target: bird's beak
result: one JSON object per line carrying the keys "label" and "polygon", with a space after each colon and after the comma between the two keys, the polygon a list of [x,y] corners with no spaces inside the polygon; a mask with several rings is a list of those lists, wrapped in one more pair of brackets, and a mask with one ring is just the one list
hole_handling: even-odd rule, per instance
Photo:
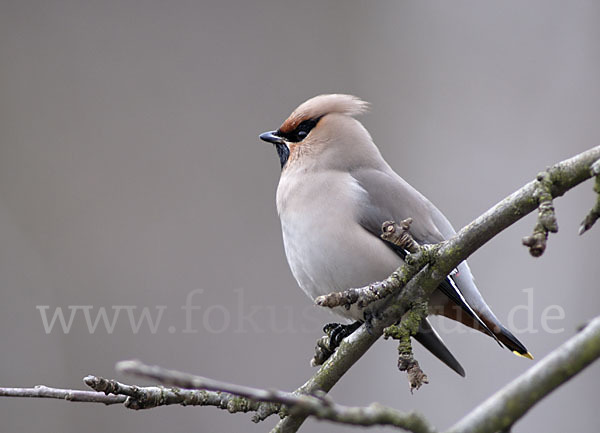
{"label": "bird's beak", "polygon": [[283,144],[284,142],[283,138],[277,135],[277,131],[270,131],[260,134],[259,138],[264,141],[274,144]]}

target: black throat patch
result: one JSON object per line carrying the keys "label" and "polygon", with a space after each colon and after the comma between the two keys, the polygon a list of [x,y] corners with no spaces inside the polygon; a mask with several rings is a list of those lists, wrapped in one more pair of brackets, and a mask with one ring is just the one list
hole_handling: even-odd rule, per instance
{"label": "black throat patch", "polygon": [[283,143],[277,143],[275,145],[280,161],[281,165],[281,169],[283,169],[289,158],[290,151],[287,145]]}

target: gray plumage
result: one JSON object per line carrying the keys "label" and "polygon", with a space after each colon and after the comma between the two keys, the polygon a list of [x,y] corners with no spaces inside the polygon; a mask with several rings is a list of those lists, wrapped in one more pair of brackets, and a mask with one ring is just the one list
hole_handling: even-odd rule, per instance
{"label": "gray plumage", "polygon": [[[277,193],[277,208],[281,221],[285,251],[292,272],[299,285],[311,298],[354,287],[360,287],[385,278],[403,263],[401,256],[379,238],[382,222],[389,220],[399,221],[409,217],[414,220],[409,231],[418,243],[437,243],[453,236],[455,231],[444,215],[426,198],[395,173],[383,158],[363,125],[352,117],[364,111],[368,105],[357,98],[347,95],[321,95],[309,100],[297,108],[278,130],[261,135],[262,139],[276,145],[283,166]],[[500,324],[478,291],[467,263],[463,262],[444,287],[445,293],[436,289],[430,300],[430,313],[445,315],[491,335],[518,354],[531,357],[524,346]],[[423,345],[461,375],[465,372],[428,323],[424,322],[417,338]],[[338,307],[335,312],[348,319],[364,320],[364,311],[353,306],[350,310]],[[447,294],[455,298],[458,304],[450,299]]]}

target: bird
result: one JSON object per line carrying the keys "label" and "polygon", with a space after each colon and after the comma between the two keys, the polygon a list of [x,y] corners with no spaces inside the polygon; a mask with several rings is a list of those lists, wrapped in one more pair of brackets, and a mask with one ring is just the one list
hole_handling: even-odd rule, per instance
{"label": "bird", "polygon": [[[314,300],[318,296],[363,286],[385,279],[402,264],[407,252],[380,238],[382,223],[412,218],[409,232],[418,244],[435,244],[453,237],[456,233],[451,224],[438,208],[393,170],[385,160],[366,129],[355,117],[368,111],[369,104],[356,96],[344,94],[323,94],[312,98],[299,105],[277,129],[259,134],[260,139],[274,145],[282,167],[276,194],[276,207],[280,218],[285,254],[292,273],[301,289]],[[528,350],[496,317],[479,292],[468,264],[464,260],[440,285],[430,297],[428,314],[442,315],[485,333],[517,355],[533,359]],[[449,350],[426,317],[414,338],[460,376],[465,376],[465,370]],[[354,305],[350,308],[336,307],[333,312],[347,320],[356,321],[356,325],[343,325],[354,331],[377,307],[376,303],[369,311],[360,310]]]}

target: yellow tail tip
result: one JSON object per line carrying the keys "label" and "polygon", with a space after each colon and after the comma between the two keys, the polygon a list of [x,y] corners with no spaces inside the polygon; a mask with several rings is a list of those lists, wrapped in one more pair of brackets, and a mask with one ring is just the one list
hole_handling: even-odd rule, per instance
{"label": "yellow tail tip", "polygon": [[514,354],[518,356],[526,358],[532,360],[534,359],[533,355],[529,352],[528,352],[525,354],[520,353],[516,351],[513,351]]}

